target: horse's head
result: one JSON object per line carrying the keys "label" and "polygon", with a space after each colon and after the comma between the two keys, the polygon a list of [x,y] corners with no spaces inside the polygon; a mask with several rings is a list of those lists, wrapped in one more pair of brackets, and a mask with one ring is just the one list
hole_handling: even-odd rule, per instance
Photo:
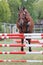
{"label": "horse's head", "polygon": [[23,8],[20,8],[18,13],[19,23],[23,25],[24,24],[25,16],[26,18],[25,13],[25,12]]}

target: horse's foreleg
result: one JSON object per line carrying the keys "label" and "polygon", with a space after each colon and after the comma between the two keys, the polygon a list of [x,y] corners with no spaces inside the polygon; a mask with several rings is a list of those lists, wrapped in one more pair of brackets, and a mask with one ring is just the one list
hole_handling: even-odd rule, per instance
{"label": "horse's foreleg", "polygon": [[[24,43],[24,39],[21,39],[21,43],[23,44]],[[24,49],[25,48],[21,47],[21,51],[24,51]]]}
{"label": "horse's foreleg", "polygon": [[[28,43],[31,44],[31,39],[30,40],[29,38]],[[30,53],[32,50],[30,46],[29,49]]]}

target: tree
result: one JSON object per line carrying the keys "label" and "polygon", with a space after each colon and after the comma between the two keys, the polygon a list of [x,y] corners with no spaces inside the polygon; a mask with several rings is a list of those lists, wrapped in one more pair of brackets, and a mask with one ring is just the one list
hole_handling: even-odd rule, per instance
{"label": "tree", "polygon": [[35,12],[37,15],[37,19],[43,19],[43,0],[38,0],[38,1],[34,3],[34,8]]}
{"label": "tree", "polygon": [[12,23],[16,23],[16,22],[18,15],[18,6],[21,6],[19,7],[24,6],[25,6],[30,13],[30,14],[35,22],[36,20],[36,15],[35,14],[34,7],[33,3],[37,1],[38,0],[27,0],[25,3],[25,0],[8,0],[8,2],[10,7],[11,13],[11,20],[8,22]]}
{"label": "tree", "polygon": [[8,2],[10,6],[11,11],[12,15],[11,13],[11,18],[10,22],[13,23],[15,23],[17,19],[18,15],[18,9],[19,5],[20,7],[25,6],[30,13],[30,14],[33,18],[35,22],[36,16],[34,15],[33,2],[36,0],[27,0],[25,3],[25,0],[8,0]]}
{"label": "tree", "polygon": [[5,0],[1,0],[0,3],[0,22],[8,22],[10,20],[11,14],[10,10],[9,5]]}
{"label": "tree", "polygon": [[15,23],[17,19],[18,15],[18,6],[21,5],[21,1],[19,0],[8,0],[9,6],[10,6],[11,14],[11,20],[8,22],[13,23]]}

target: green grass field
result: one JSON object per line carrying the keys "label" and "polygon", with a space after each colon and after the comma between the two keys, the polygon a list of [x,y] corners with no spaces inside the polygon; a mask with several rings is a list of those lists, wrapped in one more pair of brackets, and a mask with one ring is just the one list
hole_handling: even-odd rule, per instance
{"label": "green grass field", "polygon": [[[13,55],[7,54],[8,55],[3,54],[1,56],[0,54],[0,59],[9,59],[20,60],[20,59],[23,60],[21,59],[28,60],[43,60],[43,55],[37,55],[39,54],[35,55],[37,54],[32,55],[34,54],[28,55],[30,54],[24,55],[19,55],[21,54],[15,55],[17,54]],[[17,62],[13,63],[15,62],[1,62],[0,65],[43,65],[43,63],[29,63],[25,62],[27,63],[23,62],[25,63],[20,62],[16,63]],[[17,48],[11,47],[12,48],[6,47],[0,47],[0,51],[15,51],[15,49],[19,51],[21,49],[19,48],[15,47]],[[8,40],[10,39],[4,41],[0,41],[1,44],[5,43],[6,44],[14,43],[13,40]],[[43,48],[33,48],[32,46],[32,50],[37,50],[38,51],[43,50]],[[28,48],[25,48],[25,51],[28,51]]]}

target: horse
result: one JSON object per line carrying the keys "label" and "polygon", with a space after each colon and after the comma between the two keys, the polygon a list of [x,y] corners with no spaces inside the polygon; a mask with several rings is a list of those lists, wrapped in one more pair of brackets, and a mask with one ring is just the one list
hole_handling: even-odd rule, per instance
{"label": "horse", "polygon": [[[26,8],[22,8],[20,9],[19,10],[18,15],[18,19],[16,23],[17,27],[19,31],[19,33],[33,33],[34,23],[33,19],[32,18]],[[27,40],[30,45],[31,43],[30,44],[31,40],[31,39],[26,39]],[[33,51],[32,50],[30,46],[29,48],[29,52]],[[24,51],[24,49],[25,48],[21,47],[21,51]],[[24,39],[22,39],[22,45],[24,40]]]}

